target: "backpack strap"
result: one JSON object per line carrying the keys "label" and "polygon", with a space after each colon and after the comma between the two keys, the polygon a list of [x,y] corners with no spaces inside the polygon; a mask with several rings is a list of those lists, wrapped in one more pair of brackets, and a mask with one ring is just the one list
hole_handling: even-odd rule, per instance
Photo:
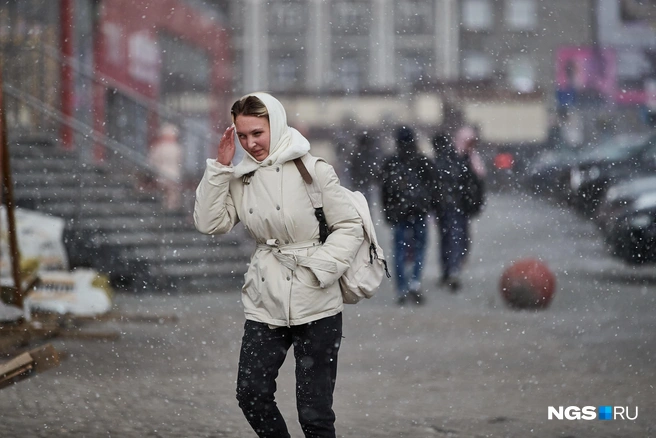
{"label": "backpack strap", "polygon": [[309,173],[301,158],[297,158],[293,160],[303,179],[306,184],[312,184],[313,182],[312,176]]}
{"label": "backpack strap", "polygon": [[[315,210],[315,216],[319,223],[320,241],[323,244],[326,240],[329,234],[328,226],[323,209],[321,188],[315,178],[314,180],[300,157],[293,160],[305,183],[305,187],[311,202]],[[312,162],[313,171],[317,160],[317,157],[308,157]]]}

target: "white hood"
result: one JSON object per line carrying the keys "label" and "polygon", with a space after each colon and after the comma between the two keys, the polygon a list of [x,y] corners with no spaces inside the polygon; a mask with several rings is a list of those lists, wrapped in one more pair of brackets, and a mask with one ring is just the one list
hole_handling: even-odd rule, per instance
{"label": "white hood", "polygon": [[242,97],[254,96],[260,99],[266,106],[269,114],[270,132],[270,149],[268,157],[264,161],[259,162],[246,152],[242,160],[234,169],[234,176],[239,177],[258,169],[261,166],[267,166],[284,163],[300,157],[306,154],[310,149],[309,141],[299,132],[295,129],[288,126],[286,114],[285,110],[281,102],[269,94],[261,92],[257,92],[248,94]]}

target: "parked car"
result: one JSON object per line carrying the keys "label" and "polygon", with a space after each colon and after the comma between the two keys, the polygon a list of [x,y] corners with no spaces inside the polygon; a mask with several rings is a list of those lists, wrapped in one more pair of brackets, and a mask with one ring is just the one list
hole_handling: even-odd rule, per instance
{"label": "parked car", "polygon": [[642,195],[656,192],[656,175],[646,176],[620,182],[609,187],[596,212],[594,219],[602,231],[605,231],[614,218],[618,216],[620,212],[629,207]]}
{"label": "parked car", "polygon": [[599,147],[582,156],[580,161],[570,171],[570,184],[571,194],[575,205],[585,212],[592,212],[597,208],[608,186],[616,182],[655,172],[656,168],[656,134],[623,134],[614,137]]}
{"label": "parked car", "polygon": [[593,141],[574,147],[562,142],[543,150],[532,159],[525,173],[525,181],[535,194],[543,195],[563,201],[569,201],[570,189],[571,169],[592,151],[605,145]]}
{"label": "parked car", "polygon": [[580,150],[569,147],[564,147],[560,149],[550,149],[542,151],[531,164],[528,169],[526,177],[528,185],[534,193],[560,199],[564,198],[569,186],[571,169],[576,163]]}
{"label": "parked car", "polygon": [[640,195],[637,199],[620,211],[610,220],[604,236],[613,256],[631,264],[656,263],[656,192],[648,192]]}

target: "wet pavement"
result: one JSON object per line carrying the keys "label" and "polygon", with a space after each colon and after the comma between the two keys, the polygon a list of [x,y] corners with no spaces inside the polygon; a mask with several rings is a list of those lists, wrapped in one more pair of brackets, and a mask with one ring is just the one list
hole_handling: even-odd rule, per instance
{"label": "wet pavement", "polygon": [[[387,280],[375,298],[344,310],[344,334],[335,399],[338,437],[647,437],[656,435],[656,267],[626,267],[608,255],[592,224],[584,221],[570,211],[524,196],[507,193],[491,196],[486,210],[474,223],[474,243],[461,290],[457,295],[437,287],[438,271],[435,236],[432,228],[423,286],[427,298],[425,306],[396,307],[392,282]],[[214,293],[179,291],[175,294],[116,294],[116,304],[120,312],[179,316],[177,323],[114,322],[99,324],[93,328],[121,331],[120,339],[112,341],[56,339],[51,343],[67,357],[59,367],[0,391],[0,437],[254,437],[236,404],[234,389],[243,318],[238,291],[225,291],[218,284]],[[514,261],[528,257],[540,257],[556,275],[557,291],[550,308],[540,312],[510,310],[501,299],[498,285],[501,272]],[[548,406],[623,406],[632,417],[638,408],[637,420],[547,420]],[[279,378],[277,398],[294,438],[302,437],[295,415],[293,364],[289,357]],[[377,228],[384,247],[390,249],[388,228],[381,222]]]}

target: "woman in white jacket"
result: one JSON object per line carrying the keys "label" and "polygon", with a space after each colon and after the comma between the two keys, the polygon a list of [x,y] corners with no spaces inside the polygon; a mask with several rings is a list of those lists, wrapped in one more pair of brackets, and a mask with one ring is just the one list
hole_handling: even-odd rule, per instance
{"label": "woman in white jacket", "polygon": [[[354,208],[342,195],[333,167],[322,161],[317,161],[315,173],[322,190],[323,208],[330,233],[323,244],[320,240],[319,224],[300,173],[293,160],[308,154],[311,145],[298,131],[288,126],[284,108],[278,100],[266,93],[253,93],[243,97],[233,104],[231,111],[233,122],[220,139],[217,159],[208,159],[205,173],[197,189],[194,217],[197,230],[209,234],[227,233],[240,221],[257,243],[241,290],[246,319],[239,363],[237,399],[247,419],[259,437],[289,437],[286,425],[275,403],[276,378],[289,348],[293,345],[296,362],[296,391],[299,420],[306,437],[335,437],[332,403],[337,369],[337,355],[341,340],[343,303],[338,280],[348,267],[363,239],[362,222]],[[235,153],[235,135],[246,153],[242,161],[233,167],[231,163]]]}

